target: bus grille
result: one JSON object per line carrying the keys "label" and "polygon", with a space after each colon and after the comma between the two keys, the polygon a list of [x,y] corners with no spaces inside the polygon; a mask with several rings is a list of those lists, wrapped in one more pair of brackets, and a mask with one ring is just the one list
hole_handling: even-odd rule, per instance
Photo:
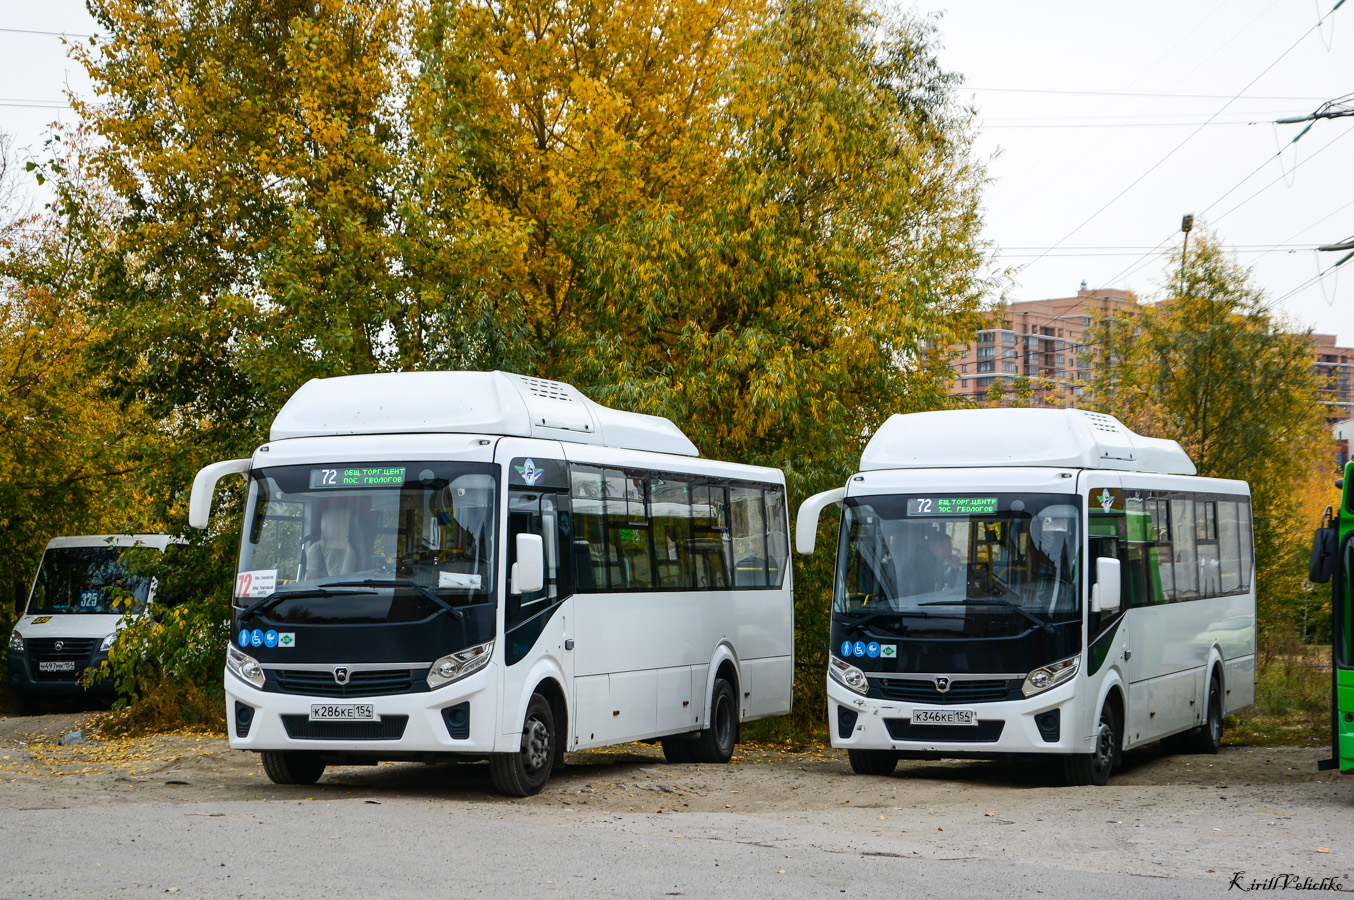
{"label": "bus grille", "polygon": [[331,670],[266,669],[266,689],[279,693],[336,698],[349,698],[404,694],[428,691],[426,679],[428,668],[416,669],[400,669],[351,672],[347,684],[337,684]]}
{"label": "bus grille", "polygon": [[914,725],[910,719],[886,719],[885,723],[892,739],[900,741],[934,742],[939,743],[989,743],[998,741],[1004,727],[1004,720],[980,720],[976,726],[953,725]]}
{"label": "bus grille", "polygon": [[871,680],[871,697],[877,695],[883,699],[926,703],[959,703],[992,702],[1012,699],[1012,682],[1003,679],[987,680],[953,680],[948,691],[943,693],[937,689],[932,679],[882,678]]}
{"label": "bus grille", "polygon": [[305,714],[282,715],[283,724],[290,738],[297,739],[324,740],[397,740],[401,738],[407,725],[408,716],[402,715],[384,717],[380,721],[368,722],[324,721],[312,722]]}

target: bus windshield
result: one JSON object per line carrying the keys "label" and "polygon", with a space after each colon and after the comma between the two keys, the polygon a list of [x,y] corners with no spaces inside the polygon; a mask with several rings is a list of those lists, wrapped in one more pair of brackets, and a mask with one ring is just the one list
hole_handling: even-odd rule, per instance
{"label": "bus windshield", "polygon": [[412,622],[422,620],[449,607],[492,602],[494,594],[497,468],[486,464],[435,462],[399,462],[275,467],[253,473],[234,595],[237,608],[266,605],[269,618],[279,622],[302,623]]}
{"label": "bus windshield", "polygon": [[146,604],[149,592],[149,579],[127,575],[121,563],[122,552],[127,548],[111,546],[91,547],[53,547],[44,553],[28,607],[29,615],[74,614],[123,614],[140,611]]}
{"label": "bus windshield", "polygon": [[868,615],[895,619],[906,633],[949,632],[995,636],[1079,620],[1080,499],[1074,495],[1016,494],[978,494],[881,495],[846,499],[833,612],[851,618]]}

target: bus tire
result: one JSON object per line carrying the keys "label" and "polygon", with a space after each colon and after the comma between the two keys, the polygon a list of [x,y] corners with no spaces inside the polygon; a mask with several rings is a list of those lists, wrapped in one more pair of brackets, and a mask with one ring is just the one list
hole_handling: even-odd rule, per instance
{"label": "bus tire", "polygon": [[1194,753],[1214,755],[1218,753],[1221,747],[1223,728],[1222,693],[1220,682],[1216,676],[1210,679],[1205,722],[1195,731],[1189,735],[1189,749]]}
{"label": "bus tire", "polygon": [[898,760],[897,754],[891,751],[883,750],[865,750],[848,750],[848,758],[853,772],[862,775],[889,776],[895,771]]}
{"label": "bus tire", "polygon": [[1120,727],[1115,710],[1107,702],[1102,708],[1098,724],[1095,751],[1089,754],[1071,754],[1063,758],[1063,782],[1069,786],[1089,785],[1102,786],[1107,783],[1113,770],[1120,746]]}
{"label": "bus tire", "polygon": [[661,739],[661,745],[666,761],[670,764],[681,764],[695,762],[696,742],[693,738],[673,737],[666,737]]}
{"label": "bus tire", "polygon": [[325,771],[326,765],[317,754],[301,751],[261,751],[261,757],[264,771],[273,783],[281,785],[311,785],[316,783]]}
{"label": "bus tire", "polygon": [[11,704],[13,712],[16,716],[26,716],[35,715],[40,712],[40,704],[36,697],[27,693],[16,690],[12,692]]}
{"label": "bus tire", "polygon": [[693,761],[699,763],[725,764],[731,760],[738,738],[739,730],[737,698],[731,685],[725,678],[716,678],[711,697],[711,711],[709,727],[701,731],[694,741]]}
{"label": "bus tire", "polygon": [[528,705],[521,733],[520,749],[516,752],[495,754],[490,757],[490,774],[495,789],[505,795],[523,797],[537,794],[550,778],[556,753],[556,739],[554,718],[549,702],[540,693],[534,693]]}

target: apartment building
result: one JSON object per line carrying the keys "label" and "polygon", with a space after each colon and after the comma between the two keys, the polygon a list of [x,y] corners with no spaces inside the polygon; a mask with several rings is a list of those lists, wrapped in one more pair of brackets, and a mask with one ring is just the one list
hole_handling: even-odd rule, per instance
{"label": "apartment building", "polygon": [[1317,373],[1321,379],[1327,400],[1333,407],[1330,413],[1331,418],[1341,420],[1348,419],[1354,416],[1354,349],[1336,346],[1336,335],[1314,334],[1310,335]]}
{"label": "apartment building", "polygon": [[1108,313],[1135,306],[1136,300],[1129,292],[1117,289],[1088,290],[1084,281],[1074,297],[1016,302],[989,314],[990,326],[979,332],[964,354],[952,364],[955,377],[952,393],[980,401],[997,381],[1007,388],[1018,376],[1027,376],[1035,389],[1034,402],[1062,406],[1079,395],[1087,373],[1081,352],[1085,333],[1097,313]]}
{"label": "apartment building", "polygon": [[[988,314],[989,326],[979,331],[962,356],[953,361],[954,382],[951,393],[980,402],[997,381],[1008,394],[1016,377],[1027,376],[1033,389],[1030,404],[1060,407],[1074,403],[1089,376],[1090,355],[1083,353],[1084,338],[1094,316],[1134,307],[1137,301],[1131,293],[1117,289],[1088,290],[1084,281],[1075,296],[1013,303]],[[1333,405],[1328,417],[1333,421],[1354,418],[1354,348],[1337,347],[1335,335],[1313,333],[1310,337],[1315,367],[1323,382],[1326,400]]]}

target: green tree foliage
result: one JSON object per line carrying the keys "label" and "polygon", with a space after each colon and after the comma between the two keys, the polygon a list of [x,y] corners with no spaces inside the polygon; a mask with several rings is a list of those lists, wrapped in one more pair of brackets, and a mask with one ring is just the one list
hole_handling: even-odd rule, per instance
{"label": "green tree foliage", "polygon": [[[707,455],[786,468],[793,500],[845,481],[868,433],[890,414],[947,405],[949,348],[978,326],[980,168],[972,157],[968,113],[954,101],[955,78],[938,68],[933,24],[909,18],[885,23],[858,0],[615,3],[455,0],[274,0],[252,3],[91,1],[104,38],[76,49],[95,85],[96,99],[77,107],[96,139],[81,172],[109,188],[122,213],[106,228],[71,205],[64,213],[96,265],[86,280],[89,314],[106,336],[86,355],[120,403],[144,408],[152,424],[137,440],[151,519],[181,528],[186,487],[199,464],[251,452],[284,399],[309,377],[404,369],[501,367],[564,380],[617,407],[672,416]],[[820,721],[830,554],[797,569],[801,717]],[[205,544],[196,544],[218,615],[224,609],[234,518],[225,514]],[[144,692],[157,669],[124,672]]]}
{"label": "green tree foliage", "polygon": [[1093,406],[1116,415],[1138,432],[1177,439],[1204,476],[1243,479],[1251,486],[1261,627],[1291,625],[1289,613],[1305,576],[1305,557],[1316,515],[1303,505],[1315,470],[1329,471],[1334,452],[1306,335],[1286,330],[1267,308],[1262,293],[1250,283],[1250,274],[1229,257],[1216,236],[1197,230],[1185,259],[1177,259],[1168,283],[1180,291],[1161,302],[1102,319],[1089,332],[1087,342],[1097,357],[1089,393]]}

